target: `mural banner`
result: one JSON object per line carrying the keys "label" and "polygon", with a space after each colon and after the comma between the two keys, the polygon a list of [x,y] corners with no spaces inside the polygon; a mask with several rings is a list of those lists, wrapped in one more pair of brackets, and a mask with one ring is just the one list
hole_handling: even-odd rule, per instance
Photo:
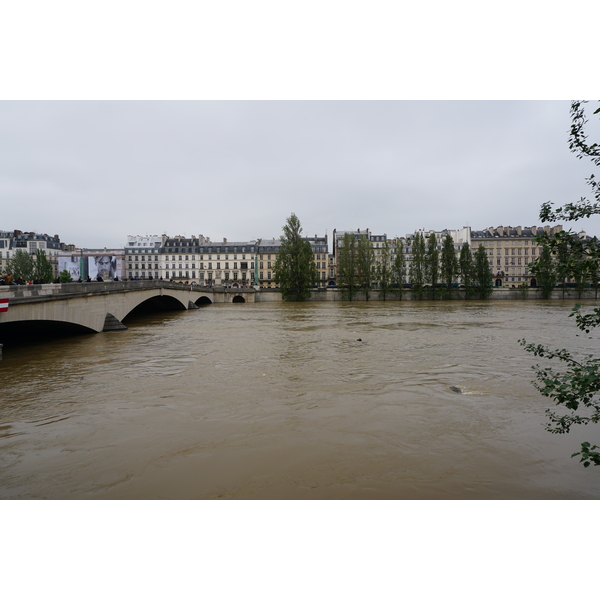
{"label": "mural banner", "polygon": [[61,255],[58,259],[58,269],[59,273],[65,270],[68,271],[73,281],[77,281],[81,275],[80,270],[80,256],[62,257]]}
{"label": "mural banner", "polygon": [[104,280],[113,280],[116,275],[116,256],[99,255],[101,256],[88,257],[88,275],[93,281],[100,277]]}

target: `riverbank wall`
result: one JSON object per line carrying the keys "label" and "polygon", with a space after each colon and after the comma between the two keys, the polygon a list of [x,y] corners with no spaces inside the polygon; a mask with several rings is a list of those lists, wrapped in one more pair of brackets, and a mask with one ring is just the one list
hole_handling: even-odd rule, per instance
{"label": "riverbank wall", "polygon": [[[504,288],[494,288],[490,300],[543,300],[541,288]],[[594,290],[587,290],[579,294],[576,289],[568,288],[563,292],[562,288],[556,288],[549,299],[554,300],[571,300],[576,301],[580,299],[600,299],[600,291],[597,295]],[[312,292],[311,301],[344,301],[340,289],[323,288]],[[257,292],[256,302],[273,301],[281,300],[281,294],[276,290],[261,290]],[[460,300],[465,300],[465,291],[461,289],[453,289],[453,299]],[[369,301],[383,301],[379,296],[379,290],[375,289],[370,292]],[[410,289],[404,289],[401,301],[413,301]],[[353,300],[358,301],[366,301],[365,293],[357,293]],[[385,301],[400,301],[393,294],[389,294]],[[427,289],[423,299],[428,300]]]}

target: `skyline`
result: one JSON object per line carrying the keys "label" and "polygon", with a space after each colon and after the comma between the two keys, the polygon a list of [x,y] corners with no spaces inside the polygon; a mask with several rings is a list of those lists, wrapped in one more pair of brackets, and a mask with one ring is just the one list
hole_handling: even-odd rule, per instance
{"label": "skyline", "polygon": [[[567,141],[570,122],[568,101],[3,101],[0,107],[0,195],[4,199],[1,228],[60,235],[61,241],[88,248],[122,248],[129,235],[204,235],[214,240],[278,239],[286,218],[293,212],[299,217],[306,236],[330,234],[334,231],[369,228],[373,233],[401,237],[418,229],[447,229],[542,225],[537,215],[543,201],[561,205],[587,194],[585,181],[594,167],[570,153]],[[598,236],[594,218],[565,225]]]}

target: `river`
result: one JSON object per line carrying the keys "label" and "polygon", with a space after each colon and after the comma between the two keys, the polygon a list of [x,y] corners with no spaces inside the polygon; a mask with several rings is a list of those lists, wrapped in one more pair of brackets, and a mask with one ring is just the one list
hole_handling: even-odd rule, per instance
{"label": "river", "polygon": [[132,317],[128,331],[87,335],[4,348],[0,402],[0,498],[23,499],[571,499],[600,498],[600,470],[583,468],[572,455],[584,440],[599,442],[594,426],[577,427],[568,435],[552,435],[543,429],[548,401],[531,386],[533,358],[516,342],[520,338],[586,353],[598,353],[598,333],[582,334],[567,317],[575,301],[514,301],[476,302],[356,302],[213,304],[194,310]]}

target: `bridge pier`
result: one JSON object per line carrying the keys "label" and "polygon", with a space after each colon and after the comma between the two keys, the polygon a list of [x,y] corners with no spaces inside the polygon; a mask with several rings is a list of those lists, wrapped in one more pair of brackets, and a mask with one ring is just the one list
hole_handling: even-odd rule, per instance
{"label": "bridge pier", "polygon": [[103,329],[102,330],[103,332],[116,331],[123,331],[129,329],[111,313],[106,313],[106,315]]}

